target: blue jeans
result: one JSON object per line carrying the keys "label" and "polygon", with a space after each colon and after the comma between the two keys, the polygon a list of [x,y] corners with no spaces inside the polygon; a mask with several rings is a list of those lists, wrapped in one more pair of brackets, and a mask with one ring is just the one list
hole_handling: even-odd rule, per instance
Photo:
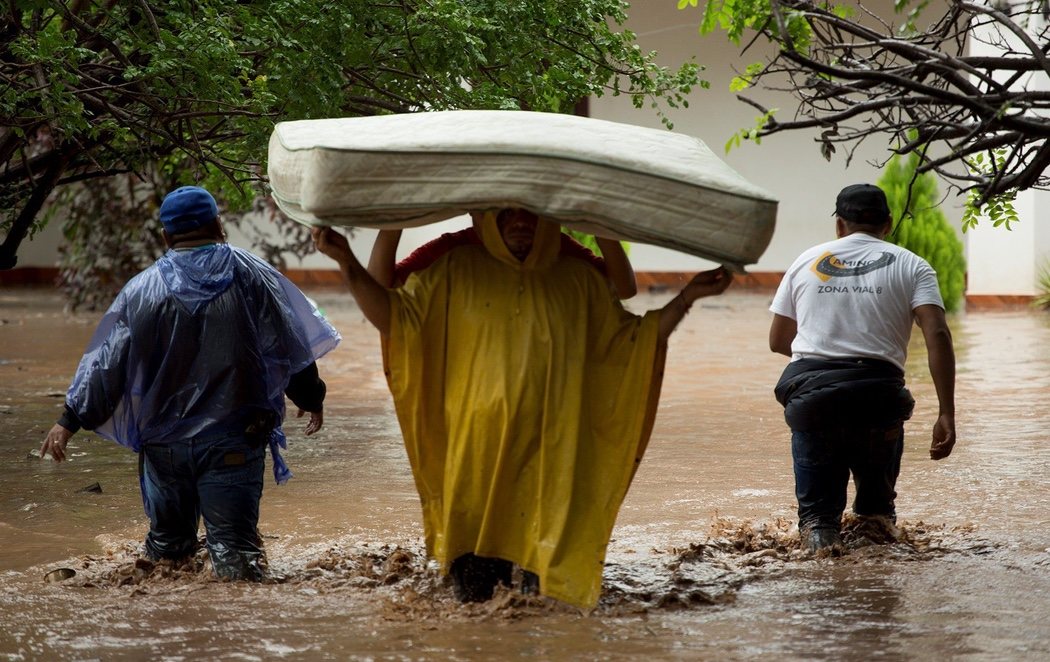
{"label": "blue jeans", "polygon": [[852,512],[862,516],[886,516],[895,521],[895,484],[899,474],[903,447],[903,422],[896,422],[887,427],[867,428],[832,428],[816,431],[792,431],[792,450],[800,530],[825,528],[839,530],[846,503],[849,478],[852,473],[856,494]]}
{"label": "blue jeans", "polygon": [[265,463],[265,444],[259,444],[257,438],[249,439],[239,431],[198,437],[183,441],[143,446],[142,483],[144,499],[151,526],[145,542],[146,554],[153,559],[177,559],[192,555],[196,550],[199,519],[203,516],[206,534],[206,545],[216,574],[221,578],[262,580],[262,550],[257,529]]}

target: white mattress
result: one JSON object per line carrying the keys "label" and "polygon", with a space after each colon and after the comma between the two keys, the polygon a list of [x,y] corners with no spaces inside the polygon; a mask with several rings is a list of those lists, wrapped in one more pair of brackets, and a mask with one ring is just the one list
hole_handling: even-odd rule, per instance
{"label": "white mattress", "polygon": [[582,231],[669,248],[737,267],[756,262],[769,243],[774,227],[777,201],[770,193],[744,179],[696,138],[668,131],[568,115],[519,111],[445,111],[410,114],[282,122],[277,125],[269,141],[269,176],[273,197],[287,216],[307,224],[401,229],[443,220],[470,211],[512,206],[523,207]]}

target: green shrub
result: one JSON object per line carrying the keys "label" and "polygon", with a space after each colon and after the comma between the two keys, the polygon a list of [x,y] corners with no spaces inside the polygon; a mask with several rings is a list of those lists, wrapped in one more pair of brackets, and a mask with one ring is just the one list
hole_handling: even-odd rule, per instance
{"label": "green shrub", "polygon": [[[594,236],[590,234],[579,231],[562,226],[562,231],[590,250],[593,253],[598,256],[603,256]],[[623,247],[625,252],[629,255],[631,245],[627,242],[620,242]]]}
{"label": "green shrub", "polygon": [[1032,303],[1033,307],[1044,309],[1050,309],[1050,261],[1046,261],[1040,270],[1037,280],[1037,286],[1039,293],[1033,299]]}
{"label": "green shrub", "polygon": [[886,193],[895,226],[887,240],[909,250],[926,259],[937,273],[940,292],[947,311],[956,311],[961,304],[965,285],[966,267],[962,243],[939,207],[940,199],[935,179],[931,173],[914,175],[920,158],[913,153],[905,163],[901,156],[894,156],[886,166],[878,184]]}

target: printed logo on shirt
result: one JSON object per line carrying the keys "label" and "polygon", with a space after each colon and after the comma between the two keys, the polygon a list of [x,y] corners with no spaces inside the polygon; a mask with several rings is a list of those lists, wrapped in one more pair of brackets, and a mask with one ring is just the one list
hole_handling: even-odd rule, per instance
{"label": "printed logo on shirt", "polygon": [[864,260],[844,261],[827,252],[814,262],[811,269],[822,281],[826,282],[834,277],[853,277],[869,273],[888,266],[895,261],[895,254],[882,252],[879,258],[872,260]]}

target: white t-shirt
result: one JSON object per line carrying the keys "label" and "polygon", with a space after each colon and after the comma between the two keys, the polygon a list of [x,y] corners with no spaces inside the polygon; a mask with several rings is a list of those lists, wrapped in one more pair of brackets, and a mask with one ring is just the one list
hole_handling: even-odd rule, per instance
{"label": "white t-shirt", "polygon": [[791,347],[793,361],[803,358],[874,358],[891,362],[903,369],[913,322],[913,309],[929,303],[944,308],[935,272],[925,260],[907,250],[862,232],[856,232],[845,237],[812,247],[801,254],[785,274],[770,307],[771,312],[796,320],[798,330]]}

